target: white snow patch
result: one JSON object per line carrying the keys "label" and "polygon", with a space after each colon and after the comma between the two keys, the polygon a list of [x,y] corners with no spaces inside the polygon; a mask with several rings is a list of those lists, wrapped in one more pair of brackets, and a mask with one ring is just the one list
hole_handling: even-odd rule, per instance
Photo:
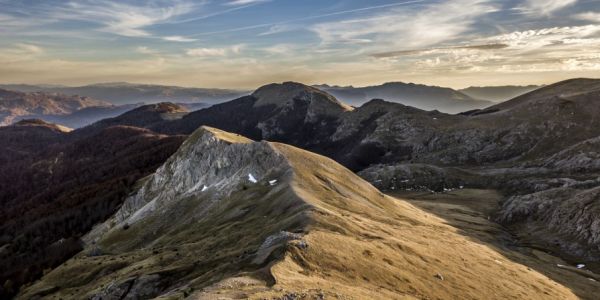
{"label": "white snow patch", "polygon": [[250,173],[248,175],[248,180],[253,183],[257,183],[258,182],[256,178]]}
{"label": "white snow patch", "polygon": [[277,180],[272,180],[268,182],[270,183],[269,184],[272,186],[276,184],[277,182]]}
{"label": "white snow patch", "polygon": [[205,185],[204,185],[201,191],[203,192],[207,190],[209,188]]}

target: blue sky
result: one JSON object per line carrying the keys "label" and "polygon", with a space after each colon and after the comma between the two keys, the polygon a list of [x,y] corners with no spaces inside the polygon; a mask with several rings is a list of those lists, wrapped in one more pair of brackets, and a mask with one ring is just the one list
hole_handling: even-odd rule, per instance
{"label": "blue sky", "polygon": [[368,1],[346,0],[243,0],[65,1],[0,1],[0,83],[45,83],[75,85],[98,82],[123,81],[209,87],[254,88],[266,83],[293,80],[310,84],[323,83],[360,86],[393,81],[406,81],[455,87],[486,85],[547,83],[572,77],[600,77],[600,0],[412,0],[398,1],[382,0]]}

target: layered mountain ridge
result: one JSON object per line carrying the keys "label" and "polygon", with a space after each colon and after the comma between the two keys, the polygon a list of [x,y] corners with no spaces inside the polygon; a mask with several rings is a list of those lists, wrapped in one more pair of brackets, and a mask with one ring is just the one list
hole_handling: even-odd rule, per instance
{"label": "layered mountain ridge", "polygon": [[247,94],[245,91],[221,89],[199,88],[189,88],[172,86],[145,84],[138,84],[122,82],[116,82],[114,83],[101,83],[75,87],[61,86],[46,86],[24,85],[14,84],[0,85],[0,88],[25,92],[34,92],[57,93],[72,95],[85,95],[97,99],[108,101],[115,105],[133,104],[141,102],[147,103],[168,102],[181,102],[185,103],[202,102],[212,104],[226,101]]}
{"label": "layered mountain ridge", "polygon": [[[145,179],[114,216],[87,236],[86,250],[46,275],[40,281],[24,289],[17,299],[28,299],[33,297],[109,299],[148,298],[174,298],[211,299],[215,298],[286,299],[301,296],[305,298],[350,297],[364,299],[398,298],[475,297],[484,295],[489,299],[500,299],[507,296],[521,298],[553,297],[566,299],[577,298],[569,290],[541,274],[509,260],[490,248],[473,242],[458,234],[441,220],[402,201],[388,197],[334,161],[285,144],[251,141],[243,137],[212,128],[202,127],[190,136],[170,159],[151,176]],[[493,277],[479,276],[484,272],[493,272]]]}
{"label": "layered mountain ridge", "polygon": [[481,99],[488,100],[494,102],[501,102],[509,100],[529,92],[533,91],[542,87],[537,85],[517,86],[508,85],[506,86],[474,86],[463,89],[457,90],[473,98],[477,99]]}
{"label": "layered mountain ridge", "polygon": [[[502,205],[489,219],[496,220],[528,237],[540,237],[542,245],[556,245],[556,252],[562,251],[592,265],[599,257],[596,190],[600,183],[596,148],[598,137],[598,79],[575,79],[551,85],[498,105],[457,115],[451,115],[435,111],[426,111],[396,103],[375,99],[355,108],[348,107],[329,94],[316,88],[290,82],[265,86],[251,95],[190,113],[173,104],[161,104],[143,107],[113,119],[105,120],[66,135],[47,126],[11,126],[0,129],[0,135],[11,133],[19,141],[2,152],[19,159],[19,165],[13,170],[28,170],[36,166],[51,166],[59,150],[37,157],[40,147],[26,141],[33,128],[44,132],[47,142],[62,150],[64,144],[84,146],[85,141],[94,145],[112,144],[107,153],[132,153],[145,147],[135,148],[129,142],[115,143],[121,136],[110,132],[134,132],[145,138],[158,138],[152,149],[157,156],[150,162],[146,158],[136,157],[136,166],[152,171],[166,160],[183,141],[182,136],[167,138],[172,135],[205,136],[218,136],[217,130],[204,130],[204,134],[198,134],[197,128],[205,125],[219,128],[253,139],[285,143],[327,156],[354,171],[383,191],[416,190],[431,193],[464,188],[495,188],[505,193]],[[232,170],[209,178],[197,173],[180,173],[177,180],[159,181],[201,161],[186,159],[161,170],[162,174],[139,182],[146,192],[136,189],[136,198],[128,197],[117,219],[87,241],[98,240],[98,248],[88,245],[87,252],[103,253],[102,241],[106,234],[119,233],[137,227],[138,222],[156,214],[162,209],[171,212],[170,201],[153,201],[158,198],[172,199],[186,207],[203,207],[207,202],[185,202],[193,198],[206,196],[214,201],[242,195],[256,186],[250,177],[268,190],[285,181],[281,178],[266,178],[249,170],[259,167],[251,160],[239,161],[239,165],[249,165],[248,173]],[[255,145],[242,137],[222,133],[214,146],[224,153],[228,143],[248,152],[247,144]],[[151,233],[140,240],[131,236],[132,243],[117,250],[124,251],[146,246],[154,237]],[[222,153],[212,153],[209,148],[196,148],[195,154],[174,157],[201,157],[202,151],[219,158]],[[101,168],[105,173],[102,180],[119,177],[121,169]],[[59,166],[68,170],[71,156],[68,152],[57,160]],[[265,148],[253,146],[268,154],[278,144],[264,142]],[[259,286],[272,284],[272,279],[260,275]],[[213,165],[222,159],[210,160],[202,169],[216,170]],[[126,282],[123,287],[146,281],[145,277]],[[231,185],[221,186],[214,183],[225,178],[230,179]],[[287,231],[280,238],[297,237],[298,232]],[[188,212],[173,210],[173,220]],[[105,148],[90,146],[86,155]],[[126,198],[121,197],[110,205],[121,205]],[[264,242],[255,240],[252,252]],[[169,186],[167,194],[160,192],[165,183]],[[292,165],[284,154],[282,165]],[[43,182],[35,191],[51,186]],[[177,169],[182,161],[187,161],[185,168]],[[4,239],[6,244],[11,244],[12,235]],[[139,179],[142,174],[134,174],[130,179]],[[106,181],[100,181],[101,189],[106,187]],[[98,181],[92,176],[87,183]],[[358,187],[362,184],[347,179]],[[216,190],[233,191],[220,194]],[[128,178],[126,187],[133,187]],[[37,176],[47,176],[38,170]],[[333,186],[335,192],[344,191]],[[239,211],[236,203],[233,210]]]}
{"label": "layered mountain ridge", "polygon": [[323,85],[315,86],[333,95],[337,98],[345,102],[355,106],[359,106],[374,98],[385,99],[388,101],[418,108],[424,110],[437,110],[448,113],[459,113],[465,111],[484,108],[493,104],[492,102],[471,97],[459,91],[448,88],[418,84],[398,82],[389,82],[378,86],[358,87],[346,87]]}
{"label": "layered mountain ridge", "polygon": [[30,119],[51,116],[55,118],[73,113],[80,110],[94,108],[108,108],[112,106],[110,103],[86,97],[76,96],[69,96],[57,93],[51,94],[38,92],[28,93],[18,92],[0,89],[0,126],[6,126],[24,118]]}

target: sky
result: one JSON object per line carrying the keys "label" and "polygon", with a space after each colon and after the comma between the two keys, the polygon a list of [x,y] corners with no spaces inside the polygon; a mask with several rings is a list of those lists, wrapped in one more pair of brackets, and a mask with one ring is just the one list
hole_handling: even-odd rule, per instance
{"label": "sky", "polygon": [[293,80],[309,84],[320,84],[366,86],[395,81],[411,82],[460,88],[469,86],[545,84],[573,77],[600,77],[600,0],[409,0],[401,1],[379,0],[178,0],[122,1],[100,0],[70,1],[0,0],[0,83],[17,83],[79,85],[102,82],[130,82],[202,87],[252,89],[267,83]]}

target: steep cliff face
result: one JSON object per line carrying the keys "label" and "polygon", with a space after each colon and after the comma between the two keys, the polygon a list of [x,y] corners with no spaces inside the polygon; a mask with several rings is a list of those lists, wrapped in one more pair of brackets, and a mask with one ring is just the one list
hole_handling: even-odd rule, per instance
{"label": "steep cliff face", "polygon": [[27,299],[41,296],[52,298],[131,299],[136,298],[188,299],[243,298],[257,299],[334,298],[380,299],[401,298],[483,297],[489,299],[548,297],[566,299],[576,299],[572,292],[539,273],[512,261],[488,247],[459,234],[442,220],[400,200],[388,197],[333,160],[283,144],[251,141],[241,136],[205,127],[195,132],[159,170],[139,183],[138,188],[112,218],[88,234],[86,250],[23,291],[18,298]]}

